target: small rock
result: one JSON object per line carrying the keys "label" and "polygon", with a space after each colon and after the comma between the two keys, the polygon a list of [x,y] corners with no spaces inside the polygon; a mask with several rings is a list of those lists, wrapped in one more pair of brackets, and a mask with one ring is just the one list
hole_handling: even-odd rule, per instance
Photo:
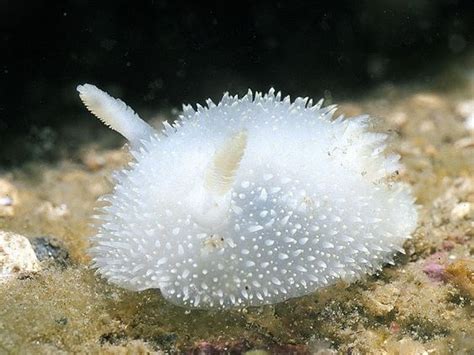
{"label": "small rock", "polygon": [[196,343],[194,349],[192,349],[193,354],[195,352],[199,354],[208,354],[219,353],[219,349],[215,347],[212,343],[205,341],[201,341]]}
{"label": "small rock", "polygon": [[396,342],[392,340],[388,341],[385,346],[385,350],[390,354],[423,355],[428,355],[429,353],[425,348],[422,343],[416,341],[412,339],[406,337]]}
{"label": "small rock", "polygon": [[43,214],[50,220],[57,220],[66,217],[70,215],[70,212],[67,205],[66,204],[62,204],[56,205],[49,201],[45,201],[45,202],[41,204],[38,208],[38,212]]}
{"label": "small rock", "polygon": [[115,167],[120,165],[124,163],[124,159],[125,155],[120,151],[115,150],[103,151],[98,151],[95,149],[89,149],[82,154],[81,158],[82,162],[86,167],[90,171],[94,172],[102,169],[107,166]]}
{"label": "small rock", "polygon": [[445,272],[445,266],[447,262],[447,253],[441,252],[437,252],[426,259],[423,264],[422,270],[431,281],[436,282],[440,282],[445,281],[446,277]]}
{"label": "small rock", "polygon": [[389,328],[391,333],[393,334],[397,334],[399,333],[401,328],[400,329],[400,325],[395,321],[392,321],[390,324]]}
{"label": "small rock", "polygon": [[456,112],[460,115],[464,117],[466,117],[470,115],[470,114],[474,114],[474,100],[467,100],[459,102],[456,106]]}
{"label": "small rock", "polygon": [[385,285],[376,287],[374,290],[366,291],[365,294],[365,305],[370,313],[376,316],[383,316],[387,314],[393,310],[396,302],[400,295],[400,289],[390,284]]}
{"label": "small rock", "polygon": [[425,265],[422,270],[432,281],[443,281],[445,278],[445,268],[443,265],[435,263],[436,262],[432,262],[425,264]]}
{"label": "small rock", "polygon": [[412,99],[414,103],[418,104],[422,107],[429,107],[438,108],[442,106],[446,103],[445,102],[441,96],[433,93],[427,93],[419,93],[414,95]]}
{"label": "small rock", "polygon": [[447,276],[448,280],[454,284],[459,290],[468,296],[472,299],[474,299],[474,261],[467,259],[461,259],[449,265],[446,269]]}
{"label": "small rock", "polygon": [[474,100],[468,100],[460,102],[456,107],[456,110],[458,114],[462,116],[465,120],[464,124],[467,130],[474,130]]}
{"label": "small rock", "polygon": [[400,127],[404,126],[407,123],[408,119],[407,114],[404,112],[396,111],[388,117],[389,121],[395,125],[395,126]]}
{"label": "small rock", "polygon": [[15,277],[26,273],[40,271],[40,266],[38,260],[28,239],[24,236],[9,232],[0,231],[0,285]]}
{"label": "small rock", "polygon": [[464,125],[466,129],[470,131],[474,131],[474,114],[470,114],[466,119]]}
{"label": "small rock", "polygon": [[[291,354],[308,355],[312,354],[309,349],[307,345],[303,344],[281,344],[283,345],[279,345],[272,347],[269,349],[271,354]],[[321,352],[316,352],[313,354],[322,355],[331,355],[331,353]]]}
{"label": "small rock", "polygon": [[[229,342],[225,341],[223,342],[218,339],[218,340],[214,342],[204,341],[200,341],[196,342],[192,348],[188,349],[185,353],[200,354],[236,354],[240,354],[245,353],[245,351],[249,350],[249,346],[246,340],[238,340],[234,342]],[[288,352],[281,352],[284,353],[290,353]]]}
{"label": "small rock", "polygon": [[32,239],[31,243],[35,253],[39,261],[49,260],[53,260],[61,266],[66,267],[70,261],[68,252],[62,243],[54,238],[46,236],[40,236]]}
{"label": "small rock", "polygon": [[0,179],[0,217],[10,217],[14,215],[15,206],[18,202],[18,195],[17,190],[11,183],[4,179]]}
{"label": "small rock", "polygon": [[435,130],[436,128],[435,124],[431,121],[427,120],[425,120],[421,122],[419,126],[421,132],[424,133],[430,132]]}
{"label": "small rock", "polygon": [[156,351],[150,345],[146,343],[141,340],[132,340],[125,343],[116,344],[112,345],[113,344],[107,344],[102,347],[100,353],[107,354],[115,354],[119,355],[134,354],[139,354],[144,355],[146,354],[163,355],[166,353],[160,350]]}
{"label": "small rock", "polygon": [[64,326],[68,324],[68,318],[64,317],[62,317],[56,320],[56,322],[57,324],[62,325]]}
{"label": "small rock", "polygon": [[446,251],[451,251],[455,246],[455,244],[450,240],[444,240],[442,243],[442,249]]}
{"label": "small rock", "polygon": [[[474,137],[464,137],[454,142],[454,147],[460,149],[474,148]],[[473,121],[473,125],[472,129],[474,130],[474,119]]]}
{"label": "small rock", "polygon": [[461,202],[454,206],[454,207],[451,211],[451,219],[455,221],[458,221],[463,219],[469,215],[471,210],[471,204],[468,202]]}
{"label": "small rock", "polygon": [[270,353],[268,351],[259,349],[254,349],[256,350],[250,350],[243,353],[245,355],[270,355]]}
{"label": "small rock", "polygon": [[333,355],[337,354],[337,350],[331,349],[331,344],[327,341],[323,341],[325,340],[318,339],[314,336],[312,336],[307,344],[309,352],[314,355]]}
{"label": "small rock", "polygon": [[431,144],[429,144],[424,147],[424,151],[427,155],[431,157],[435,157],[439,152],[437,148]]}
{"label": "small rock", "polygon": [[105,157],[98,155],[98,153],[94,151],[87,151],[81,158],[82,162],[86,167],[88,170],[92,171],[96,171],[101,169],[105,166],[106,162]]}

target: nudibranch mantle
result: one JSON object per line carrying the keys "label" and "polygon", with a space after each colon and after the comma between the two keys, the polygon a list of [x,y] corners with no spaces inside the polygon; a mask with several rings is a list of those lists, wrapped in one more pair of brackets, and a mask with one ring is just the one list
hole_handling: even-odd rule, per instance
{"label": "nudibranch mantle", "polygon": [[99,222],[90,252],[98,272],[109,281],[130,290],[160,289],[163,296],[173,303],[192,308],[225,308],[271,304],[311,293],[340,279],[350,281],[381,269],[384,263],[393,263],[393,258],[417,226],[417,210],[409,186],[392,178],[400,168],[399,156],[386,154],[386,134],[370,132],[369,116],[332,118],[336,106],[322,107],[322,100],[315,104],[306,98],[283,98],[272,89],[266,94],[249,92],[241,98],[225,93],[218,105],[207,99],[205,107],[184,106],[183,113],[172,126],[165,121],[163,132],[157,132],[124,103],[90,84],[77,86],[81,98],[89,109],[106,124],[128,139],[134,162],[114,175],[115,185],[111,194],[104,196],[105,206],[98,209],[97,218]]}

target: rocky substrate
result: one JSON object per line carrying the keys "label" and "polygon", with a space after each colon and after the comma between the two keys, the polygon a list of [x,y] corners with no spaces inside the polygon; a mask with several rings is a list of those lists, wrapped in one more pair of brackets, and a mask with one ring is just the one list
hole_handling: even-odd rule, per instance
{"label": "rocky substrate", "polygon": [[88,352],[121,353],[154,353],[180,350],[191,353],[244,352],[263,354],[269,352],[286,353],[411,354],[446,353],[469,354],[474,348],[473,300],[474,296],[474,133],[472,129],[474,82],[468,78],[449,90],[386,86],[361,101],[342,103],[340,110],[349,116],[365,112],[375,117],[379,129],[393,133],[392,149],[401,155],[405,166],[398,177],[413,186],[419,206],[420,222],[415,235],[405,244],[406,254],[397,256],[396,266],[386,266],[382,272],[349,285],[341,283],[308,296],[271,306],[221,312],[188,310],[177,307],[163,300],[158,291],[129,292],[108,284],[89,269],[88,238],[94,232],[89,223],[96,199],[110,189],[109,178],[113,170],[125,164],[129,158],[124,149],[105,150],[98,142],[93,145],[87,142],[69,159],[50,164],[32,163],[0,174],[0,340],[0,352],[17,353]]}

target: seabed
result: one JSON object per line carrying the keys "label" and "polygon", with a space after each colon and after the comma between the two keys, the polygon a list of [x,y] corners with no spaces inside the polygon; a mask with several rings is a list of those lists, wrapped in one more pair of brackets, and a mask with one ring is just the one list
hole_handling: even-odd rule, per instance
{"label": "seabed", "polygon": [[[385,84],[355,101],[340,102],[339,112],[350,116],[366,112],[377,119],[377,129],[392,132],[391,149],[401,155],[405,168],[398,177],[412,185],[420,208],[420,222],[413,238],[405,243],[406,254],[397,257],[395,266],[386,266],[382,272],[349,285],[341,283],[307,296],[271,306],[225,311],[185,310],[164,300],[157,291],[129,292],[108,284],[89,268],[90,260],[86,253],[89,237],[93,232],[90,217],[97,198],[111,189],[109,178],[113,170],[125,164],[130,159],[125,149],[110,149],[106,143],[89,137],[87,131],[77,133],[84,142],[71,155],[53,162],[33,161],[0,173],[0,180],[16,192],[13,210],[0,217],[0,229],[22,234],[32,240],[40,236],[51,238],[67,252],[62,260],[49,259],[41,262],[41,271],[18,278],[0,286],[0,353],[59,353],[64,352],[121,354],[132,353],[183,352],[207,353],[226,352],[278,353],[417,354],[472,353],[474,346],[473,300],[474,296],[474,132],[465,125],[470,106],[474,116],[474,70],[472,65],[456,67],[440,74],[429,84]],[[84,120],[92,118],[84,110]],[[157,127],[160,118],[151,123]]]}

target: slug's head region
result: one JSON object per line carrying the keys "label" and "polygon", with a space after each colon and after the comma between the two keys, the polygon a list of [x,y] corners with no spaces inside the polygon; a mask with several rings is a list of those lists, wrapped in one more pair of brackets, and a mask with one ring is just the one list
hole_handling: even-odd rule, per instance
{"label": "slug's head region", "polygon": [[173,125],[166,123],[161,132],[155,131],[121,101],[113,98],[91,85],[79,86],[81,97],[91,111],[129,140],[134,161],[125,169],[114,174],[115,186],[112,193],[103,197],[106,205],[98,210],[99,225],[90,251],[98,271],[111,282],[132,290],[158,288],[169,301],[188,307],[215,308],[268,304],[307,294],[341,279],[349,281],[381,268],[384,263],[392,263],[394,254],[403,251],[402,245],[416,227],[417,213],[409,186],[391,179],[400,166],[398,156],[385,153],[386,135],[368,131],[368,116],[332,119],[335,106],[322,107],[322,101],[315,104],[307,98],[283,98],[272,89],[266,94],[250,92],[241,98],[225,94],[217,105],[208,99],[205,107],[185,106],[179,120]]}

